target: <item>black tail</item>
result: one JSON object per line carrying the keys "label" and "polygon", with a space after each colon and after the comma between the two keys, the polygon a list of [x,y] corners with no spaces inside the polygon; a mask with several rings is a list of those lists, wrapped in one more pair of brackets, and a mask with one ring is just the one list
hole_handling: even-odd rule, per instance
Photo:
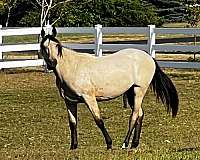
{"label": "black tail", "polygon": [[153,90],[156,95],[157,99],[161,99],[162,103],[165,104],[166,104],[167,110],[168,112],[172,111],[172,116],[175,117],[177,115],[179,102],[177,91],[174,85],[170,79],[160,68],[157,62],[154,59],[156,67],[156,68],[154,76],[152,80],[151,84],[153,88]]}

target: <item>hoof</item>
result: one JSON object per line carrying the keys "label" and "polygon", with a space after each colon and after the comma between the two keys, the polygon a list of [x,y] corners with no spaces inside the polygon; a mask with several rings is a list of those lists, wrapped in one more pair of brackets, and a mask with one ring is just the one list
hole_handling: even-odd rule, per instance
{"label": "hoof", "polygon": [[128,108],[128,106],[127,105],[123,105],[123,108]]}
{"label": "hoof", "polygon": [[79,144],[75,144],[71,146],[70,149],[71,150],[77,149],[78,145]]}
{"label": "hoof", "polygon": [[107,145],[107,150],[112,150],[112,145]]}
{"label": "hoof", "polygon": [[137,141],[133,143],[132,142],[131,149],[135,149],[139,148],[139,141]]}
{"label": "hoof", "polygon": [[123,149],[128,149],[128,145],[125,144],[127,143],[123,143],[122,148]]}

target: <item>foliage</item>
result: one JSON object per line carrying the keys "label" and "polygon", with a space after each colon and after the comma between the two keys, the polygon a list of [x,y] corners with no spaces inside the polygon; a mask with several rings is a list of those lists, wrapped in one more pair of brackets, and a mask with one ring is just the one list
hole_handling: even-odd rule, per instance
{"label": "foliage", "polygon": [[157,8],[157,12],[160,17],[165,21],[163,22],[181,22],[185,21],[185,12],[186,8],[185,4],[183,0],[166,0],[168,1],[164,0],[148,0],[148,2],[149,2],[156,6]]}
{"label": "foliage", "polygon": [[5,24],[5,22],[4,18],[6,14],[6,10],[5,10],[3,1],[0,1],[0,24]]}
{"label": "foliage", "polygon": [[64,10],[65,10],[60,21],[59,22],[59,26],[92,26],[95,24],[101,24],[104,26],[145,26],[149,24],[153,24],[160,25],[161,23],[160,19],[159,18],[156,14],[155,12],[155,8],[153,6],[138,0],[130,1],[132,0],[111,0],[113,1],[107,0],[95,0],[97,1],[91,0],[86,1],[82,0],[78,0],[80,1],[74,1],[67,5]]}
{"label": "foliage", "polygon": [[189,0],[187,3],[187,20],[189,24],[193,27],[197,27],[200,21],[200,4],[198,2],[200,1],[196,0]]}
{"label": "foliage", "polygon": [[[56,22],[56,26],[93,26],[96,24],[101,24],[104,26],[145,26],[149,24],[154,24],[158,26],[165,22],[171,22],[184,21],[186,14],[186,8],[185,1],[181,0],[144,0],[146,1],[138,0],[74,0],[69,2],[66,0],[53,0],[51,8],[48,14],[47,19],[52,23]],[[17,0],[15,5],[12,9],[10,15],[10,20],[9,22],[10,26],[40,26],[41,16],[41,0]],[[4,0],[0,0],[0,23],[5,26],[8,11],[5,5],[2,5]],[[192,13],[189,15],[193,15]]]}
{"label": "foliage", "polygon": [[[148,3],[144,1],[138,0],[90,0],[75,0],[70,2],[62,3],[61,4],[62,0],[54,0],[52,7],[49,12],[49,18],[50,23],[54,23],[56,21],[56,26],[93,26],[96,24],[101,24],[104,26],[145,26],[149,24],[153,24],[160,25],[162,22],[155,12],[155,7]],[[41,4],[36,2],[36,0],[30,0],[32,1],[24,0],[19,0],[14,10],[11,14],[11,26],[40,26],[41,8]],[[20,11],[20,3],[26,6],[24,11]],[[19,10],[22,14],[18,14]]]}
{"label": "foliage", "polygon": [[[19,22],[23,16],[24,16],[26,12],[29,12],[32,5],[29,2],[29,0],[16,0],[15,3],[15,5],[12,5],[10,11],[9,19],[8,23],[7,20],[8,20],[8,12],[9,12],[7,4],[9,3],[1,3],[4,5],[0,5],[0,9],[2,12],[0,14],[0,24],[3,24],[1,25],[6,26],[6,23],[7,22],[8,24],[7,25],[10,26],[18,26],[20,25]],[[4,2],[3,0],[2,2]]]}
{"label": "foliage", "polygon": [[40,20],[39,22],[40,17],[38,16],[40,16],[37,11],[33,11],[29,12],[23,16],[21,20],[20,19],[20,24],[24,26],[40,26]]}

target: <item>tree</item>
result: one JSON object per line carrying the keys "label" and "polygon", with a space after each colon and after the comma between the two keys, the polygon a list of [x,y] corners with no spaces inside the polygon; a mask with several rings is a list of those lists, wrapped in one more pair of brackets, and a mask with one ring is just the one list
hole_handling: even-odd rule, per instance
{"label": "tree", "polygon": [[[190,27],[197,27],[199,25],[200,19],[200,4],[198,2],[200,1],[196,0],[190,0],[186,2],[187,10],[187,19],[188,23],[192,26]],[[196,45],[196,39],[197,39],[196,35],[194,35],[194,45]],[[194,61],[196,58],[196,53],[194,53]]]}
{"label": "tree", "polygon": [[198,0],[190,0],[186,2],[187,10],[186,9],[187,16],[187,20],[189,24],[193,27],[197,27],[199,25],[200,19],[200,3],[199,5]]}
{"label": "tree", "polygon": [[[17,0],[16,6],[12,9],[13,11],[12,15],[14,15],[10,21],[12,26],[43,26],[48,20],[50,24],[54,24],[58,26],[93,26],[96,24],[101,24],[104,26],[146,26],[149,24],[154,24],[158,26],[162,24],[160,17],[156,14],[156,8],[151,4],[145,1],[139,0],[72,0],[24,0]],[[4,13],[1,11],[0,15]]]}
{"label": "tree", "polygon": [[3,0],[2,2],[4,7],[8,10],[7,12],[7,16],[5,25],[7,28],[9,23],[11,12],[11,10],[15,7],[17,0]]}
{"label": "tree", "polygon": [[[36,1],[38,6],[39,6],[38,9],[39,7],[41,11],[40,14],[40,26],[42,26],[46,23],[47,25],[50,15],[50,11],[57,7],[58,6],[60,6],[60,9],[61,7],[62,9],[61,5],[62,6],[66,5],[64,4],[70,0],[61,1],[45,0],[34,0]],[[60,20],[60,16],[52,23],[53,25],[59,18]]]}
{"label": "tree", "polygon": [[76,0],[72,2],[68,4],[69,5],[64,8],[63,16],[59,21],[59,26],[94,26],[94,24],[101,24],[104,26],[145,26],[149,24],[153,24],[160,25],[161,23],[160,19],[155,12],[155,8],[150,4],[146,2],[139,0],[87,0],[89,1],[81,0]]}
{"label": "tree", "polygon": [[21,19],[25,14],[27,12],[30,10],[29,0],[17,0],[13,1],[5,0],[1,0],[0,3],[0,24],[4,26],[19,26],[19,22]]}
{"label": "tree", "polygon": [[157,8],[157,12],[160,17],[165,21],[163,22],[180,22],[185,21],[185,14],[186,6],[184,4],[183,0],[146,0],[151,3]]}

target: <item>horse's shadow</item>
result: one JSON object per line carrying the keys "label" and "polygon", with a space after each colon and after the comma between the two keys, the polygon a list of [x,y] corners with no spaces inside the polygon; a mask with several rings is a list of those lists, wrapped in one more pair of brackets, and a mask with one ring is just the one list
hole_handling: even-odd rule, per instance
{"label": "horse's shadow", "polygon": [[200,151],[200,146],[196,147],[187,147],[174,150],[177,152],[180,152],[189,151],[187,152],[192,151]]}

